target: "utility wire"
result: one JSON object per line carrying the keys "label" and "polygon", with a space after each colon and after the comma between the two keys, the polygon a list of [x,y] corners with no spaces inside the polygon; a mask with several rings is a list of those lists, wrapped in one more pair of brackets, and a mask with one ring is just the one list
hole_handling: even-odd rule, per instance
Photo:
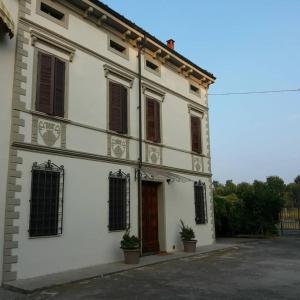
{"label": "utility wire", "polygon": [[240,92],[236,92],[218,93],[213,93],[207,94],[210,96],[220,96],[235,95],[239,95],[256,94],[260,94],[273,93],[277,93],[294,92],[300,92],[300,88],[296,89],[292,89],[278,90],[260,91],[254,91]]}

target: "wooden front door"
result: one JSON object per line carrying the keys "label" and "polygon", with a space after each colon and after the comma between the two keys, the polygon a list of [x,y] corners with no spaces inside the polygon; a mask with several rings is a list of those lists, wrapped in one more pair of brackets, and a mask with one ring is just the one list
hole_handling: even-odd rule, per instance
{"label": "wooden front door", "polygon": [[152,182],[143,182],[142,185],[142,249],[143,253],[152,253],[159,252],[158,229],[158,183]]}

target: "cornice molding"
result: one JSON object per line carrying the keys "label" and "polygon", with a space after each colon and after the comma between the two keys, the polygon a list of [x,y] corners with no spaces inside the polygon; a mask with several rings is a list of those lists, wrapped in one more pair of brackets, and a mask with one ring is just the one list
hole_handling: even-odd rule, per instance
{"label": "cornice molding", "polygon": [[132,75],[119,70],[119,69],[113,67],[107,64],[104,64],[103,67],[106,79],[111,74],[124,80],[128,82],[130,86],[130,88],[132,88],[135,77],[135,76]]}
{"label": "cornice molding", "polygon": [[74,55],[76,50],[73,48],[59,41],[53,39],[37,31],[33,30],[30,31],[31,39],[31,45],[35,47],[37,42],[40,42],[44,44],[48,45],[52,47],[60,50],[68,54],[69,56],[69,61],[71,62],[73,61]]}
{"label": "cornice molding", "polygon": [[145,82],[142,82],[142,90],[143,94],[145,94],[146,96],[147,91],[148,91],[160,97],[162,102],[164,100],[165,96],[166,93],[164,91],[152,86],[152,85],[149,84]]}
{"label": "cornice molding", "polygon": [[[104,161],[113,163],[126,165],[133,166],[138,166],[138,161],[123,159],[116,158],[102,155],[98,155],[74,150],[70,150],[61,148],[57,148],[39,145],[35,145],[30,143],[22,142],[14,142],[12,145],[13,148],[17,150],[21,150],[42,153],[47,153],[62,156],[77,158],[92,160],[97,161]],[[212,175],[211,173],[192,171],[193,170],[184,169],[168,166],[151,164],[146,162],[142,162],[144,166],[159,168],[172,171],[179,173],[187,174],[195,176],[211,177]]]}

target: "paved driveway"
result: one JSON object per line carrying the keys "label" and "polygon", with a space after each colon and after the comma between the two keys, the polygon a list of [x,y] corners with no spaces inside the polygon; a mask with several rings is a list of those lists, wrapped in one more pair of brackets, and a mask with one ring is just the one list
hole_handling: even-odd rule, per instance
{"label": "paved driveway", "polygon": [[133,270],[103,278],[99,278],[48,290],[37,294],[26,296],[0,290],[0,300],[20,299],[33,300],[51,299],[55,300],[70,299],[74,300],[107,299],[111,300],[116,299],[156,299],[253,299],[257,300],[264,299],[300,299],[300,238],[280,238],[243,244],[233,249],[222,252],[206,255],[199,255],[192,258],[188,258]]}

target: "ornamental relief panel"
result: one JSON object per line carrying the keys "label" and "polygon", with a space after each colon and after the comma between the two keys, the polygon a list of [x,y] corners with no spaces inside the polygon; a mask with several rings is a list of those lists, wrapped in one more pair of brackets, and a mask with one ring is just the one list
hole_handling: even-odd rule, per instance
{"label": "ornamental relief panel", "polygon": [[126,138],[120,137],[118,136],[108,135],[108,156],[109,156],[121,159],[129,159],[129,140]]}
{"label": "ornamental relief panel", "polygon": [[66,125],[62,123],[36,117],[33,117],[32,122],[32,143],[35,144],[51,147],[64,148],[66,147]]}
{"label": "ornamental relief panel", "polygon": [[192,155],[192,170],[198,172],[204,172],[204,164],[203,157],[197,156]]}
{"label": "ornamental relief panel", "polygon": [[162,148],[151,144],[147,144],[145,145],[146,149],[146,162],[159,165],[162,164]]}

